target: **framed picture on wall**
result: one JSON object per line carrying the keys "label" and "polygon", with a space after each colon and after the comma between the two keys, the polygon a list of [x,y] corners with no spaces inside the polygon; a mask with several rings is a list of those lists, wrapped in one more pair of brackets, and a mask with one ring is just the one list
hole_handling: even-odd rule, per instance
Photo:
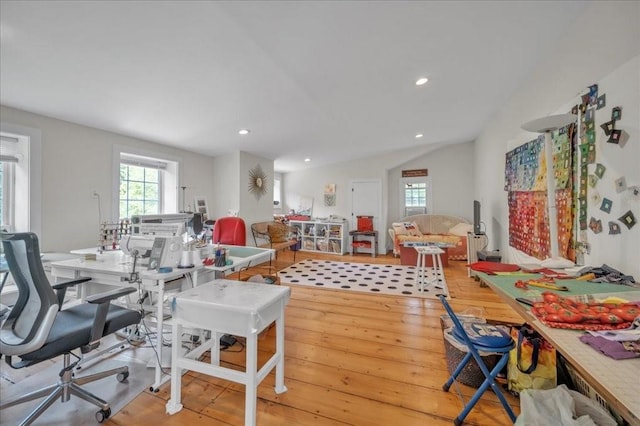
{"label": "framed picture on wall", "polygon": [[205,197],[201,197],[196,196],[194,199],[195,212],[197,213],[201,213],[202,215],[203,220],[207,220],[208,216],[208,208],[207,201]]}

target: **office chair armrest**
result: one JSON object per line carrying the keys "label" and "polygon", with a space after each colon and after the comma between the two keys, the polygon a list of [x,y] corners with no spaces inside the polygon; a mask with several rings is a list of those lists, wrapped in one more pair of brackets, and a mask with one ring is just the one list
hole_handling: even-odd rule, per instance
{"label": "office chair armrest", "polygon": [[89,296],[85,299],[87,303],[101,304],[118,298],[137,291],[137,289],[133,287],[123,287],[93,295]]}
{"label": "office chair armrest", "polygon": [[101,337],[102,338],[110,303],[113,300],[131,293],[132,293],[138,290],[131,287],[119,288],[87,297],[86,302],[98,305],[91,332],[90,344],[80,347],[82,354],[87,353],[99,346]]}
{"label": "office chair armrest", "polygon": [[66,291],[68,287],[74,286],[91,280],[91,278],[85,277],[86,278],[81,278],[54,284],[52,287],[56,292],[56,294],[58,301],[59,310],[61,309],[63,302],[64,304],[64,299],[66,295]]}
{"label": "office chair armrest", "polygon": [[92,279],[87,277],[85,278],[81,278],[54,284],[53,283],[52,288],[55,290],[64,289],[68,287],[76,285],[81,283],[86,282],[91,280]]}

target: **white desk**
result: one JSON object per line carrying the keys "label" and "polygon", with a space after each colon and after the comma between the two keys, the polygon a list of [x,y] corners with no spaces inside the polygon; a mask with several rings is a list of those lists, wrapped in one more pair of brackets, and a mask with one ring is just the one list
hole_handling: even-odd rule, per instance
{"label": "white desk", "polygon": [[[119,251],[110,251],[97,255],[97,260],[86,260],[81,258],[55,262],[51,262],[51,274],[56,279],[74,279],[84,277],[92,278],[92,283],[121,287],[126,286],[138,286],[137,282],[130,283],[129,279],[133,263],[130,257]],[[198,269],[202,269],[202,265],[193,268],[185,269],[174,268],[172,272],[162,273],[147,270],[145,266],[136,266],[139,275],[141,288],[157,294],[158,303],[156,305],[157,324],[156,347],[159,360],[162,360],[162,332],[164,324],[163,301],[166,282],[183,277],[190,281],[192,286],[196,285]],[[169,379],[170,375],[163,375],[161,362],[156,362],[155,381],[150,390],[157,391],[160,385]]]}
{"label": "white desk", "polygon": [[[221,245],[221,247],[226,249],[228,254],[226,259],[232,261],[232,264],[219,267],[215,266],[205,266],[205,270],[214,271],[216,279],[223,278],[228,274],[239,271],[243,268],[247,268],[271,260],[275,254],[275,249],[246,246]],[[218,246],[214,246],[214,253],[216,248]]]}
{"label": "white desk", "polygon": [[[284,393],[287,389],[284,384],[284,309],[290,298],[290,287],[225,280],[216,280],[175,295],[171,301],[173,316],[171,386],[171,398],[166,405],[167,413],[174,414],[182,409],[181,398],[181,385],[182,369],[192,370],[246,385],[245,406],[245,425],[252,426],[256,424],[256,408],[257,386],[275,366],[276,371],[275,389],[276,393]],[[231,369],[220,366],[219,345],[219,336],[224,332],[246,337],[246,368],[244,372]],[[257,366],[257,335],[270,325],[274,320],[276,324],[276,350],[272,357],[258,371]],[[183,326],[212,330],[211,338],[192,351],[182,355],[180,349],[180,338]],[[199,356],[211,349],[211,364],[198,361]]]}

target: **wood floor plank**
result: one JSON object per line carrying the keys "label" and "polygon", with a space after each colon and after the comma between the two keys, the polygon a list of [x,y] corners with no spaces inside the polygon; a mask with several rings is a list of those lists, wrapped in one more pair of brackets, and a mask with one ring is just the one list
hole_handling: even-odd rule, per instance
{"label": "wood floor plank", "polygon": [[[450,425],[464,406],[461,397],[468,401],[476,389],[462,385],[452,387],[451,392],[443,392],[442,385],[448,376],[440,319],[444,312],[439,300],[329,290],[300,286],[291,286],[291,299],[285,313],[285,381],[288,391],[282,394],[274,393],[274,372],[270,373],[258,388],[257,423],[263,425]],[[165,403],[169,399],[170,383],[163,385],[158,393],[144,392],[105,424],[121,425],[140,424],[241,425],[244,420],[244,386],[198,373],[189,372],[183,376],[182,398],[183,410],[172,416],[165,414]],[[468,277],[465,262],[451,262],[445,272],[452,297],[450,301],[455,310],[478,309],[488,318],[517,323],[523,321],[489,289]],[[486,425],[507,425],[511,423],[495,395],[488,391],[468,416],[465,424]],[[399,260],[390,256],[335,256],[314,254],[313,258],[384,264],[399,264]],[[275,349],[275,328],[259,338],[258,364],[263,365]],[[240,352],[224,351],[221,356],[224,365],[236,369],[244,369],[246,353],[238,343],[231,348]],[[292,252],[279,252],[270,273],[293,264]],[[257,267],[242,274],[269,273],[268,267]],[[518,412],[518,400],[508,394],[510,405]],[[305,253],[296,260],[310,257],[310,253]]]}

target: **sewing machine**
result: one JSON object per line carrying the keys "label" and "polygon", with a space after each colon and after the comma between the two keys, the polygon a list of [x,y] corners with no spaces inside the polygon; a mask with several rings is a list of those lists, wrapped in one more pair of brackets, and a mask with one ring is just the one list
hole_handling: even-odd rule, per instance
{"label": "sewing machine", "polygon": [[183,249],[182,236],[134,235],[125,235],[120,242],[120,247],[123,252],[128,255],[137,258],[142,266],[147,266],[151,271],[162,267],[177,267],[180,260]]}

